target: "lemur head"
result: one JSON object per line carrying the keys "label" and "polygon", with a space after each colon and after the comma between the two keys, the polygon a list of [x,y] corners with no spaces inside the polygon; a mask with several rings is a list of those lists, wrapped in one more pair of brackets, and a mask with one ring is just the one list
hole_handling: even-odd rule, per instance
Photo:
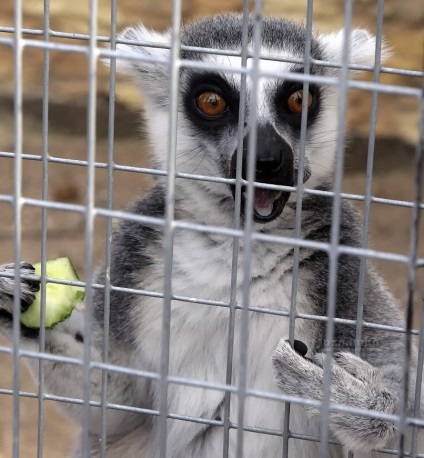
{"label": "lemur head", "polygon": [[[246,179],[249,131],[252,122],[257,122],[256,169],[256,182],[291,186],[296,185],[300,151],[300,136],[303,98],[307,98],[307,122],[303,181],[313,188],[327,180],[334,162],[338,124],[337,90],[335,86],[310,83],[308,95],[303,93],[303,82],[290,80],[288,72],[302,74],[305,67],[300,63],[291,63],[286,61],[304,58],[306,34],[304,26],[286,20],[269,18],[263,20],[259,70],[269,75],[260,77],[256,85],[257,94],[256,115],[252,121],[251,105],[253,86],[251,77],[247,75],[244,110],[243,155],[242,177]],[[178,122],[176,155],[177,172],[235,179],[238,136],[238,127],[242,78],[241,73],[228,68],[241,69],[241,57],[184,49],[180,53],[182,63],[179,78]],[[118,69],[133,76],[144,96],[147,127],[156,165],[163,168],[166,164],[170,95],[169,66],[171,35],[169,31],[162,34],[150,31],[141,25],[123,31],[119,40],[131,42],[156,43],[160,47],[150,47],[131,43],[118,45],[118,49],[133,54],[136,59],[118,59]],[[182,29],[181,42],[184,46],[241,52],[243,20],[240,14],[216,16],[200,20]],[[281,215],[291,193],[255,188],[254,221],[264,223],[272,221]],[[311,58],[340,64],[342,59],[344,32],[314,36],[311,43]],[[374,65],[375,39],[364,30],[356,29],[351,34],[349,45],[350,64]],[[234,186],[203,181],[200,185],[221,198],[234,197]],[[339,70],[335,67],[321,66],[311,63],[310,74],[336,77]],[[248,29],[249,51],[253,48],[253,21],[250,20]],[[199,61],[206,64],[201,68],[184,65],[184,61]],[[251,67],[253,59],[248,58],[247,68]]]}

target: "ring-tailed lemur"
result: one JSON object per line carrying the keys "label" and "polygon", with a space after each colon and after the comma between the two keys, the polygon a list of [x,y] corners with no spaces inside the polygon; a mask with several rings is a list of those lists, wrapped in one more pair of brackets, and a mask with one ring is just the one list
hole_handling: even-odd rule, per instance
{"label": "ring-tailed lemur", "polygon": [[[307,96],[308,114],[304,181],[309,188],[330,190],[338,126],[338,95],[336,87],[310,83],[308,95],[303,93],[303,84],[286,78],[262,77],[258,81],[256,181],[291,186],[297,183],[302,101]],[[241,75],[220,69],[221,66],[241,68],[241,58],[182,49],[180,58],[206,62],[208,69],[181,67],[179,82],[178,133],[176,152],[177,171],[226,178],[235,178]],[[246,381],[248,389],[283,393],[318,400],[322,397],[325,322],[296,319],[295,338],[306,344],[294,351],[288,343],[289,317],[252,310],[249,316],[249,338]],[[403,335],[371,326],[363,328],[360,357],[355,355],[355,326],[338,322],[335,327],[331,399],[336,403],[393,414],[401,413]],[[171,307],[169,375],[214,383],[225,384],[229,308],[174,300]],[[174,233],[172,271],[172,294],[228,302],[230,298],[232,236],[179,228]],[[162,299],[112,290],[110,300],[109,363],[159,373],[161,359]],[[114,232],[111,271],[100,270],[95,281],[101,285],[109,274],[112,286],[161,292],[163,287],[164,244],[163,227],[128,220],[121,222]],[[121,44],[118,48],[141,58],[118,61],[118,68],[133,76],[144,94],[147,128],[156,167],[166,167],[169,99],[169,48]],[[293,246],[254,241],[252,248],[250,303],[259,309],[289,310],[292,291]],[[234,215],[234,187],[229,183],[176,179],[175,219],[231,229]],[[397,424],[391,421],[338,412],[330,417],[330,431],[337,445],[329,445],[329,457],[342,457],[348,449],[356,450],[355,457],[378,456],[370,449],[397,444]],[[149,417],[109,408],[107,419],[107,457],[159,457],[158,417]],[[244,424],[249,427],[244,433],[244,457],[250,458],[282,456],[282,437],[255,432],[255,428],[283,431],[284,403],[250,396],[245,399]],[[171,458],[217,458],[223,453],[223,427],[169,418],[167,426],[167,456]],[[329,261],[326,251],[301,247],[298,274],[297,313],[326,316]],[[295,237],[296,194],[256,188],[254,196],[254,229],[260,233]],[[227,50],[240,50],[242,38],[242,16],[222,15],[201,20],[182,29],[182,45]],[[224,417],[224,391],[169,383],[169,413],[222,421]],[[107,399],[109,403],[159,409],[160,393],[158,381],[109,371]],[[305,27],[282,19],[263,20],[261,55],[303,59],[305,47]],[[403,327],[402,313],[376,273],[367,267],[364,295],[364,322]],[[291,404],[289,457],[317,457],[319,442],[305,440],[305,435],[319,437],[320,419],[316,412]],[[301,236],[307,241],[330,242],[332,198],[309,193],[303,198]],[[353,321],[357,316],[359,258],[341,254],[338,263],[336,316]],[[46,333],[46,352],[82,359],[84,339],[81,315],[77,315]],[[65,363],[45,362],[45,380],[49,393],[75,398],[83,395],[82,371]],[[342,33],[313,36],[310,55],[316,60],[341,62],[344,37]],[[130,208],[131,213],[163,218],[165,210],[165,184],[159,177],[153,188]],[[374,65],[375,39],[359,28],[351,33],[349,50],[351,64]],[[92,359],[101,360],[103,340],[104,292],[98,288],[86,310],[92,310]],[[360,247],[360,218],[348,202],[341,203],[340,245]],[[153,42],[169,46],[170,33],[158,34],[140,26],[124,30],[120,37],[123,41]],[[2,331],[11,330],[12,280],[0,277]],[[100,409],[92,407],[90,427],[90,456],[100,456]],[[303,65],[264,58],[260,62],[260,70],[303,73]],[[242,177],[246,178],[247,144],[251,121],[249,109],[253,84],[247,79]],[[101,374],[93,369],[90,388],[93,401],[101,399]],[[37,332],[22,329],[22,346],[38,349]],[[311,74],[336,77],[339,70],[311,63]],[[238,395],[233,394],[230,405],[230,422],[237,423]],[[233,384],[238,385],[240,356],[236,350],[233,357]],[[235,456],[237,444],[235,429],[230,429],[229,456]],[[239,349],[241,325],[239,312],[235,320],[235,348]],[[32,286],[22,281],[23,307],[27,305]],[[62,405],[77,420],[81,413],[79,405]],[[243,275],[238,275],[237,300],[242,300]],[[411,412],[415,392],[411,385],[407,414]],[[242,267],[244,242],[241,237],[238,261]],[[248,26],[249,41],[252,45],[253,21]],[[85,454],[77,444],[74,457]],[[413,361],[410,369],[412,382],[416,371]],[[28,265],[22,265],[22,273],[30,272]],[[32,359],[35,372],[39,364]]]}

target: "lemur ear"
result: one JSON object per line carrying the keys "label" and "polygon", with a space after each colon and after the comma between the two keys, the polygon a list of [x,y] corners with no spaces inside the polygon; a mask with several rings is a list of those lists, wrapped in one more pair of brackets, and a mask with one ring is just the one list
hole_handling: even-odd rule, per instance
{"label": "lemur ear", "polygon": [[157,67],[163,67],[163,65],[169,57],[170,36],[168,31],[162,34],[146,28],[142,23],[134,27],[129,27],[123,30],[118,36],[118,40],[132,43],[118,43],[117,50],[130,54],[135,58],[124,59],[126,58],[118,58],[117,63],[117,68],[120,72],[132,75],[136,74],[140,72],[147,73]]}
{"label": "lemur ear", "polygon": [[132,27],[128,27],[121,32],[118,37],[118,41],[125,42],[117,44],[117,51],[122,51],[122,56],[118,57],[116,61],[117,70],[118,72],[132,76],[135,81],[141,88],[146,95],[150,95],[154,97],[161,87],[166,86],[159,83],[162,80],[167,79],[169,71],[168,66],[168,61],[170,54],[170,32],[159,33],[148,29],[142,24]]}
{"label": "lemur ear", "polygon": [[[373,66],[375,62],[376,46],[376,38],[364,29],[353,29],[350,36],[349,57],[349,64]],[[322,35],[318,38],[323,47],[325,59],[334,63],[341,64],[343,59],[344,31],[342,28],[338,33],[334,33],[326,35]],[[381,52],[381,62],[385,61],[389,56],[389,51],[385,43],[383,41]]]}

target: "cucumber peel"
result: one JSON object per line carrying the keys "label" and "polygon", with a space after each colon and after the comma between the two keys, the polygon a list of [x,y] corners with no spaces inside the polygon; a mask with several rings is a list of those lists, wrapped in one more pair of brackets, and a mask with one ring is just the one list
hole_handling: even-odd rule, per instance
{"label": "cucumber peel", "polygon": [[[66,285],[47,281],[46,286],[45,327],[50,328],[67,319],[78,304],[83,301],[85,294],[84,288],[78,286]],[[67,256],[53,260],[46,261],[46,275],[52,279],[72,281],[79,281],[79,277],[71,261]],[[26,312],[21,314],[20,322],[27,327],[36,329],[40,329],[41,299],[41,290],[35,294],[35,299]],[[33,265],[36,275],[41,275],[41,262]]]}

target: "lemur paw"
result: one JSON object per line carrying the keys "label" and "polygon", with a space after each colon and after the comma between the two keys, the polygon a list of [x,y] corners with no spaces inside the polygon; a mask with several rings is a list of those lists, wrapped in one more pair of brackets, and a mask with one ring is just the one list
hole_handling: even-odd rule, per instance
{"label": "lemur paw", "polygon": [[[332,360],[330,401],[339,404],[391,414],[395,413],[398,407],[398,400],[393,391],[393,386],[386,380],[382,371],[378,368],[374,367],[359,357],[349,353],[336,353]],[[310,399],[321,400],[323,395],[325,354],[321,353],[314,355],[311,359],[304,357],[298,349],[299,345],[293,349],[288,342],[281,340],[273,356],[273,362],[277,373],[276,382],[283,392],[287,394]],[[383,446],[397,433],[394,423],[390,421],[356,415],[346,412],[335,412],[330,415],[330,430],[343,445],[354,450],[369,450]],[[312,415],[319,413],[319,408],[308,408]]]}
{"label": "lemur paw", "polygon": [[[0,311],[4,311],[10,314],[13,314],[13,308],[15,285],[15,280],[13,276],[15,271],[15,264],[6,264],[0,266]],[[35,271],[33,266],[26,262],[21,262],[19,267],[20,269],[21,282],[20,289],[21,311],[24,313],[35,299],[35,294],[40,288],[40,281],[26,278],[28,276],[34,275]]]}

